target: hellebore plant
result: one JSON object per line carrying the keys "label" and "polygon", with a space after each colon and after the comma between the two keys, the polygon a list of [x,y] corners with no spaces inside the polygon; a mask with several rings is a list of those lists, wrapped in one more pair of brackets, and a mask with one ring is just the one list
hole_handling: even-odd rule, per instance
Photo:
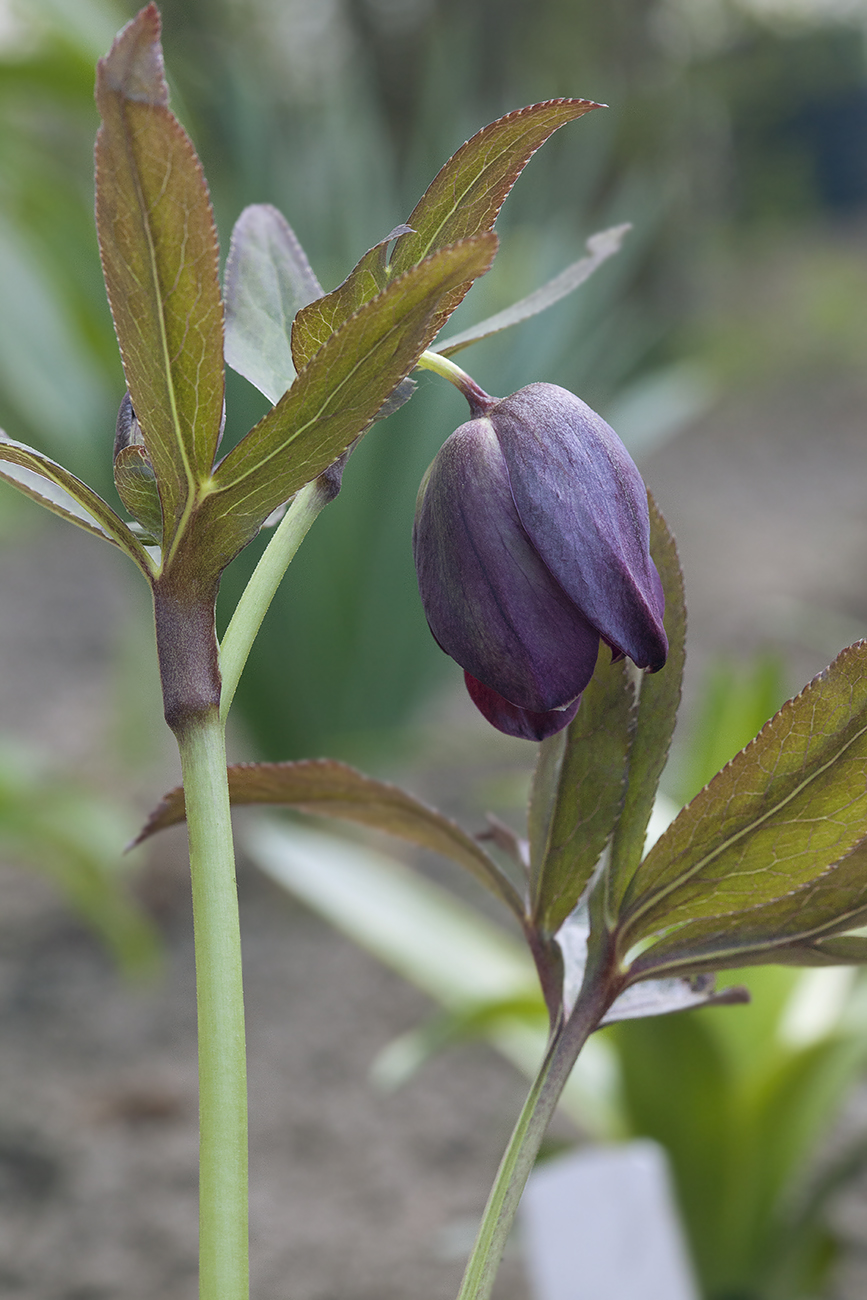
{"label": "hellebore plant", "polygon": [[[497,1177],[463,1283],[460,1300],[489,1297],[502,1248],[550,1116],[583,1043],[601,1023],[741,997],[712,990],[714,970],[759,963],[822,964],[867,961],[867,940],[852,932],[867,916],[867,646],[850,646],[689,804],[646,857],[645,835],[674,724],[684,657],[684,596],[673,540],[616,435],[575,397],[547,384],[532,385],[499,402],[489,398],[447,358],[476,340],[531,316],[574,288],[618,247],[624,227],[593,237],[588,255],[533,295],[480,325],[440,342],[438,333],[497,250],[493,226],[503,201],[530,156],[556,128],[598,106],[581,99],[553,100],[509,114],[481,130],[445,164],[406,221],[367,252],[342,284],[325,294],[284,218],[268,205],[246,208],[234,229],[221,299],[216,235],[205,181],[192,145],[168,109],[156,6],[150,4],[122,31],[98,68],[97,221],[105,278],[128,385],[115,436],[115,480],[129,523],[80,480],[36,450],[0,438],[2,476],[48,508],[124,550],[151,586],[166,719],[178,740],[184,783],[154,813],[140,837],[187,818],[194,907],[200,1062],[200,1289],[205,1300],[243,1300],[248,1293],[246,1092],[243,999],[230,803],[278,803],[383,829],[454,858],[490,888],[517,920],[533,956],[551,1020],[549,1045]],[[444,373],[468,395],[473,419],[447,441],[422,489],[415,538],[422,595],[435,636],[466,670],[472,696],[496,726],[519,735],[542,738],[529,812],[528,844],[500,833],[503,865],[473,837],[405,792],[331,761],[225,767],[225,721],[249,648],[286,568],[318,513],[339,491],[344,460],[370,425],[410,397],[417,365]],[[224,358],[274,403],[266,415],[221,459],[216,459],[224,420]],[[213,610],[223,568],[285,510],[219,645]]]}

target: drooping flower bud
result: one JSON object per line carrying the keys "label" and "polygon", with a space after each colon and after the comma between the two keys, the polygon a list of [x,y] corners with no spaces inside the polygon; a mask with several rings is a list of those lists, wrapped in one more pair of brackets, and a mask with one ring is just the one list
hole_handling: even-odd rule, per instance
{"label": "drooping flower bud", "polygon": [[431,630],[442,648],[463,667],[470,696],[489,721],[505,733],[537,741],[562,729],[571,720],[595,668],[600,640],[641,667],[658,671],[667,657],[662,586],[649,552],[649,520],[646,489],[636,467],[614,431],[576,396],[552,384],[536,383],[490,406],[451,435],[433,462],[419,491],[413,541],[420,593]]}

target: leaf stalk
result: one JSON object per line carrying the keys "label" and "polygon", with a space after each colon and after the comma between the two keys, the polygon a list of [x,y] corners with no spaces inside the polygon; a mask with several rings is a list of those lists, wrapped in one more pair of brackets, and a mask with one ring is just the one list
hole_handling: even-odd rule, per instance
{"label": "leaf stalk", "polygon": [[334,490],[324,476],[309,483],[296,494],[261,557],[235,609],[220,646],[220,668],[222,679],[220,711],[221,719],[225,723],[242,672],[262,622],[290,563],[309,529],[322,509],[334,497]]}
{"label": "leaf stalk", "polygon": [[[489,1300],[507,1239],[514,1223],[523,1190],[534,1165],[543,1138],[569,1076],[582,1047],[620,991],[620,986],[609,963],[608,977],[586,979],[571,1015],[555,1029],[538,1073],[533,1083],[498,1170],[466,1269],[457,1300]],[[588,962],[588,972],[594,964]]]}
{"label": "leaf stalk", "polygon": [[464,371],[449,359],[430,350],[425,350],[418,359],[417,368],[430,370],[446,379],[458,388],[469,404],[474,419],[484,416],[497,404],[498,399],[490,396]]}

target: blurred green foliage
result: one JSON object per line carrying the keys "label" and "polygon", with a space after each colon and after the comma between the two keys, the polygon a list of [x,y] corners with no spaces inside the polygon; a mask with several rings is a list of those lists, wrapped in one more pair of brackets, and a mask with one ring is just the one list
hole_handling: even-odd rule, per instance
{"label": "blurred green foliage", "polygon": [[77,780],[52,772],[44,759],[19,743],[7,738],[0,743],[0,852],[5,860],[36,871],[51,882],[76,915],[96,934],[123,972],[136,976],[154,973],[162,948],[155,928],[142,907],[135,902],[128,889],[131,860],[124,860],[122,846],[130,841],[136,829],[136,819],[115,800],[95,793]]}
{"label": "blurred green foliage", "polygon": [[[704,1300],[798,1300],[825,1285],[837,1246],[825,1217],[829,1197],[864,1164],[867,1154],[860,1142],[855,1163],[851,1147],[819,1169],[816,1153],[867,1058],[863,998],[852,999],[853,972],[841,970],[806,974],[770,966],[749,972],[745,979],[753,997],[751,1005],[733,1012],[679,1015],[613,1026],[608,1031],[617,1052],[625,1122],[628,1133],[655,1138],[667,1152]],[[789,1029],[792,1013],[811,991],[822,1000],[819,1022],[800,1036]]]}

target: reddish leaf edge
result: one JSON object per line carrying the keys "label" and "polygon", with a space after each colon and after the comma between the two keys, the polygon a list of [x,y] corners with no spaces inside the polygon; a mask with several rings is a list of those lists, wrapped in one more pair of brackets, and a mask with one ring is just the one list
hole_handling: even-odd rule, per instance
{"label": "reddish leaf edge", "polygon": [[117,34],[107,54],[97,61],[97,100],[100,93],[111,92],[130,100],[165,107],[169,99],[161,43],[161,17],[157,4],[152,1],[140,10]]}
{"label": "reddish leaf edge", "polygon": [[[0,428],[0,478],[21,493],[59,517],[116,546],[130,557],[149,581],[155,577],[155,567],[145,548],[122,518],[86,483],[44,454],[13,439]],[[54,485],[71,498],[94,521],[92,526],[37,489],[35,485],[30,486],[10,473],[4,473],[2,466],[6,462],[13,464],[50,484]]]}
{"label": "reddish leaf edge", "polygon": [[[576,110],[572,115],[553,125],[536,145],[528,150],[511,175],[500,187],[499,200],[481,230],[493,228],[505,201],[529,161],[548,139],[563,126],[588,112],[609,106],[598,102],[577,97],[560,97],[533,103],[512,111],[483,126],[462,144],[441,167],[407,219],[407,223],[413,232],[443,177],[459,169],[467,155],[483,138],[497,135],[504,128],[524,119],[531,119],[544,111],[570,107]],[[392,254],[391,262],[400,262],[401,241],[399,240]],[[422,257],[431,252],[429,247],[422,251]]]}
{"label": "reddish leaf edge", "polygon": [[[254,805],[287,806],[318,816],[334,817],[378,829],[451,858],[488,886],[523,923],[525,904],[518,891],[499,866],[472,837],[456,823],[398,786],[369,777],[347,764],[327,759],[274,763],[244,763],[230,765],[227,770],[230,802],[233,806]],[[184,787],[178,786],[168,792],[148,817],[142,829],[126,849],[134,848],[161,830],[180,824],[185,820]],[[360,811],[377,797],[406,817],[418,819],[419,826],[426,825],[438,831],[442,841],[434,845],[429,838],[386,825],[378,825],[375,816],[353,816],[351,805],[357,804]],[[315,775],[332,777],[355,785],[355,789],[328,792],[323,786],[319,798],[315,787],[289,799],[276,788],[281,780]],[[264,792],[245,788],[244,781],[252,773],[274,782],[274,788]],[[447,839],[452,841],[454,853],[445,846]],[[328,807],[329,803],[340,805],[340,811]]]}
{"label": "reddish leaf edge", "polygon": [[[679,812],[640,863],[630,883],[631,892],[637,879],[643,885],[643,873],[649,861],[653,864],[666,853],[677,830],[681,830],[684,824],[708,799],[709,793],[721,777],[744,763],[764,737],[814,690],[821,687],[835,669],[842,671],[847,661],[857,654],[867,654],[867,638],[860,638],[841,650],[832,662],[815,675],[798,693],[783,703],[780,708],[762,727],[757,734],[708,781]],[[645,895],[635,890],[635,896],[630,898],[627,894],[616,921],[631,942],[641,942],[648,935],[632,932],[651,906],[656,906],[657,900],[650,888]],[[859,846],[862,841],[856,837],[842,857],[826,864],[822,871],[827,871]]]}

